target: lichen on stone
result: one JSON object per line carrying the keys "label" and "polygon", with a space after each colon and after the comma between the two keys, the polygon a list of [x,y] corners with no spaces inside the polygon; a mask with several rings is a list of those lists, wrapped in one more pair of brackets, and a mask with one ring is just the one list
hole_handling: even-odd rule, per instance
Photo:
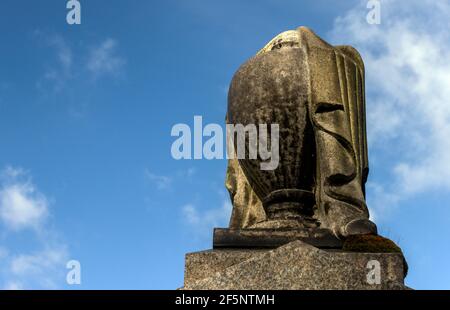
{"label": "lichen on stone", "polygon": [[404,268],[404,274],[406,278],[408,271],[408,265],[401,249],[391,240],[380,236],[369,234],[362,235],[353,235],[346,238],[343,245],[343,251],[353,252],[370,253],[398,253],[403,256]]}
{"label": "lichen on stone", "polygon": [[363,235],[355,235],[347,237],[343,245],[343,250],[353,252],[378,253],[402,253],[401,249],[394,242],[389,239],[379,236],[368,234]]}

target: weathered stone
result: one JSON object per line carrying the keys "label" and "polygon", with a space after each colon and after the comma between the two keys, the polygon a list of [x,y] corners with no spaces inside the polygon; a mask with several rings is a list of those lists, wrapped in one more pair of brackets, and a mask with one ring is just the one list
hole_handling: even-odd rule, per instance
{"label": "weathered stone", "polygon": [[[277,36],[238,69],[231,82],[228,97],[227,124],[240,128],[242,132],[226,132],[235,152],[239,153],[239,147],[253,136],[244,128],[271,128],[263,140],[270,141],[270,148],[279,151],[279,161],[272,169],[262,169],[262,164],[268,156],[247,156],[256,145],[244,145],[245,158],[231,158],[228,165],[226,183],[233,206],[229,229],[216,229],[214,233],[213,250],[188,254],[186,258],[185,289],[406,289],[403,282],[407,267],[401,251],[389,240],[377,236],[377,226],[370,221],[365,199],[365,185],[368,175],[368,157],[365,116],[364,63],[357,50],[349,46],[332,46],[304,26]],[[357,251],[364,253],[349,252],[342,249]]]}
{"label": "weathered stone", "polygon": [[[235,250],[223,249],[187,254],[186,259],[185,289],[234,289],[239,290],[252,289],[256,290],[285,289],[291,290],[300,289],[407,289],[404,285],[404,273],[403,256],[398,253],[354,253],[338,251],[324,251],[299,241],[296,241],[273,250]],[[380,284],[372,283],[370,273],[372,269],[367,267],[370,261],[378,261],[380,268]]]}
{"label": "weathered stone", "polygon": [[244,229],[232,229],[214,228],[213,244],[213,248],[275,248],[293,241],[299,240],[319,248],[342,248],[342,241],[333,234],[328,229],[312,228],[282,229],[273,228],[271,229],[260,228]]}
{"label": "weathered stone", "polygon": [[[273,170],[262,170],[260,166],[262,159],[247,158],[230,159],[226,182],[234,207],[229,228],[250,228],[261,227],[261,222],[266,222],[265,227],[274,228],[283,220],[295,220],[304,227],[317,227],[328,229],[341,238],[356,234],[378,233],[375,224],[371,223],[365,201],[365,184],[368,173],[368,165],[365,117],[364,64],[358,52],[350,46],[331,46],[305,26],[279,34],[254,56],[242,65],[234,75],[229,89],[228,100],[227,122],[234,125],[279,124],[279,165]],[[236,138],[233,145],[237,148]],[[250,146],[246,146],[246,155]]]}
{"label": "weathered stone", "polygon": [[270,250],[258,249],[222,249],[218,250],[209,250],[186,254],[185,263],[184,286],[188,285],[196,281],[209,277],[217,272],[223,271],[227,268],[246,260],[256,255],[266,252]]}

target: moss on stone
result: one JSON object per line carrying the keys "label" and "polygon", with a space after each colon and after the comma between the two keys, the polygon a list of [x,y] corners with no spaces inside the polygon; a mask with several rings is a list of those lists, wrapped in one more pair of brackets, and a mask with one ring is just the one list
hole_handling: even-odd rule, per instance
{"label": "moss on stone", "polygon": [[352,252],[375,253],[398,253],[402,254],[403,258],[404,266],[404,276],[406,277],[408,270],[408,265],[404,257],[402,250],[392,240],[379,236],[368,234],[363,235],[356,235],[347,237],[343,245],[342,250]]}
{"label": "moss on stone", "polygon": [[349,236],[345,241],[343,245],[343,250],[353,252],[378,253],[402,253],[401,249],[392,241],[386,238],[379,236],[367,234],[368,235],[359,235]]}

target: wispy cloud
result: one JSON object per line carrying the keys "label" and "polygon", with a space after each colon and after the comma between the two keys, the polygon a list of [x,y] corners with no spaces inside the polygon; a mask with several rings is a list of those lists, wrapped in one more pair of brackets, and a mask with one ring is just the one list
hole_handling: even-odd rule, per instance
{"label": "wispy cloud", "polygon": [[39,78],[36,85],[39,90],[44,91],[49,90],[53,92],[59,92],[65,87],[67,82],[73,75],[72,73],[73,69],[73,52],[68,42],[60,35],[56,35],[48,36],[37,30],[36,35],[39,40],[43,40],[47,47],[51,49],[50,55],[53,57],[45,70],[44,74]]}
{"label": "wispy cloud", "polygon": [[22,290],[24,289],[21,283],[19,282],[12,281],[10,282],[9,282],[5,285],[3,289],[8,290]]}
{"label": "wispy cloud", "polygon": [[4,264],[0,270],[3,280],[3,286],[1,289],[15,290],[20,289],[56,289],[62,287],[64,282],[64,277],[66,270],[65,265],[68,260],[68,253],[66,247],[53,247],[30,254],[12,254],[7,256],[4,260]]}
{"label": "wispy cloud", "polygon": [[62,73],[66,76],[70,76],[70,72],[72,67],[73,60],[72,51],[68,44],[63,38],[59,36],[56,36],[51,39],[50,40],[50,45],[54,47],[55,48],[57,52],[56,54],[58,63],[60,64],[62,71]]}
{"label": "wispy cloud", "polygon": [[48,57],[44,73],[37,79],[36,86],[40,91],[58,93],[63,90],[66,90],[69,85],[68,81],[83,82],[86,78],[95,80],[102,77],[113,76],[118,76],[122,71],[126,63],[126,59],[118,54],[118,41],[112,38],[108,38],[90,46],[86,45],[79,45],[76,52],[69,41],[59,34],[53,35],[48,34],[41,31],[36,31],[35,35],[39,42],[44,42],[44,46],[48,49]]}
{"label": "wispy cloud", "polygon": [[[40,192],[27,171],[19,167],[6,166],[0,173],[0,223],[7,233],[2,238],[3,244],[0,248],[0,287],[7,289],[17,289],[38,288],[51,289],[60,287],[64,284],[65,263],[68,259],[68,253],[67,246],[59,240],[57,233],[48,229],[47,224],[50,212],[48,198]],[[27,232],[28,245],[35,249],[22,251],[18,245],[12,242],[8,245],[8,237],[16,238]]]}
{"label": "wispy cloud", "polygon": [[[37,281],[40,286],[48,288],[55,288],[59,286],[49,274],[63,274],[65,270],[63,267],[67,261],[67,250],[63,247],[59,248],[50,248],[31,254],[20,254],[12,257],[9,264],[10,270],[10,274],[18,279],[26,278],[28,282],[31,278],[36,282]],[[15,280],[11,283],[23,283],[23,282]]]}
{"label": "wispy cloud", "polygon": [[197,170],[193,167],[189,168],[187,170],[183,171],[182,175],[183,175],[189,178],[193,177],[196,174]]}
{"label": "wispy cloud", "polygon": [[148,180],[155,184],[158,190],[164,190],[169,189],[172,183],[172,178],[168,176],[162,175],[158,175],[151,172],[147,169],[145,169],[145,175]]}
{"label": "wispy cloud", "polygon": [[194,167],[191,167],[186,169],[177,171],[170,174],[163,175],[154,173],[147,168],[144,171],[146,179],[156,186],[157,190],[168,190],[172,188],[178,181],[186,182],[187,181],[192,181],[193,178],[197,171]]}
{"label": "wispy cloud", "polygon": [[450,190],[450,131],[450,106],[448,102],[450,95],[450,10],[450,4],[442,1],[418,0],[407,1],[385,0],[382,4],[382,25],[369,25],[365,19],[367,10],[363,4],[336,20],[334,30],[331,36],[335,43],[348,43],[354,45],[362,53],[366,66],[366,72],[368,130],[371,154],[392,154],[392,149],[397,151],[387,160],[383,160],[383,166],[374,167],[392,171],[392,183],[384,186],[373,182],[368,184],[377,194],[372,204],[377,212],[376,208],[382,209],[386,203],[395,204],[402,200],[433,189]]}
{"label": "wispy cloud", "polygon": [[111,75],[116,76],[120,71],[126,62],[124,58],[118,56],[117,51],[117,41],[113,39],[108,38],[92,49],[88,57],[87,68],[95,78],[104,75]]}
{"label": "wispy cloud", "polygon": [[181,207],[182,214],[181,214],[185,224],[189,226],[192,231],[197,235],[202,237],[210,235],[213,228],[227,226],[230,218],[232,207],[231,203],[228,199],[224,199],[219,207],[215,208],[203,209],[200,208],[194,204],[190,203],[185,205]]}

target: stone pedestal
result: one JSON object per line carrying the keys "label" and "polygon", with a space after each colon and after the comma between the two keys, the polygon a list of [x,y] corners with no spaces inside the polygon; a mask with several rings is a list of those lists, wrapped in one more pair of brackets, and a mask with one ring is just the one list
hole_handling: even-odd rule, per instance
{"label": "stone pedestal", "polygon": [[380,253],[362,253],[344,252],[340,250],[326,250],[318,248],[297,240],[274,249],[228,249],[224,248],[186,254],[185,276],[183,289],[199,289],[258,290],[283,289],[287,290],[316,289],[408,289],[404,284],[405,272],[406,268],[402,254]]}
{"label": "stone pedestal", "polygon": [[343,244],[330,230],[317,228],[293,228],[289,229],[263,228],[240,229],[215,228],[213,236],[213,249],[222,248],[276,248],[280,246],[296,240],[299,240],[322,249],[337,249],[342,248]]}

